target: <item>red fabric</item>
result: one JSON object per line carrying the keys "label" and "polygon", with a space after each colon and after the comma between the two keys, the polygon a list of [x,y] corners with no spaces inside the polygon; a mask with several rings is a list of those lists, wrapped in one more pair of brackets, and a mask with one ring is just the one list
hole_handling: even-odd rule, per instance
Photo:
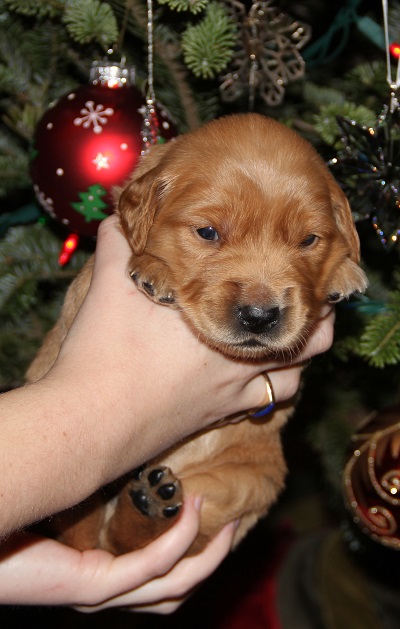
{"label": "red fabric", "polygon": [[[216,624],[216,629],[284,629],[280,621],[276,604],[277,598],[277,579],[280,567],[292,540],[291,536],[285,532],[280,540],[274,553],[266,561],[257,577],[251,580],[251,574],[245,574],[245,578],[250,576],[249,589],[245,591],[233,587],[227,594],[220,621]],[[239,580],[243,585],[243,574]]]}
{"label": "red fabric", "polygon": [[231,603],[229,611],[225,615],[221,623],[218,624],[217,629],[282,629],[277,613],[275,604],[276,596],[276,585],[274,580],[271,576],[265,575],[264,579],[254,584],[253,589],[246,595],[242,598],[239,598],[236,603]]}

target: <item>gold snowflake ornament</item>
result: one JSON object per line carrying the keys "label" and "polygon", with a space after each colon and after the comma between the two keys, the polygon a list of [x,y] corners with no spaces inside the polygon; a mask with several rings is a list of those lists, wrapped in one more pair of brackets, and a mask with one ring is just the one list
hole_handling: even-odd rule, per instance
{"label": "gold snowflake ornament", "polygon": [[220,88],[222,97],[227,102],[232,102],[247,92],[249,96],[249,108],[253,109],[256,92],[270,106],[277,106],[283,101],[286,85],[291,81],[297,80],[304,75],[305,63],[299,52],[311,37],[311,30],[308,25],[292,19],[288,14],[273,6],[272,0],[266,0],[262,2],[254,2],[247,13],[246,5],[235,0],[226,0],[226,5],[230,14],[238,23],[240,27],[238,42],[239,48],[233,58],[228,73],[223,76]]}

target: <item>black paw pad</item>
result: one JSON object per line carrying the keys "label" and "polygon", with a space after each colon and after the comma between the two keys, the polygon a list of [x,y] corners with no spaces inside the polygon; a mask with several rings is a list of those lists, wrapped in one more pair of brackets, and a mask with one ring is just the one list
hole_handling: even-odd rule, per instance
{"label": "black paw pad", "polygon": [[159,302],[165,304],[171,304],[175,303],[175,299],[172,294],[169,294],[165,296],[159,298]]}
{"label": "black paw pad", "polygon": [[143,515],[149,515],[149,501],[144,491],[140,490],[131,490],[130,493],[131,498],[134,505]]}
{"label": "black paw pad", "polygon": [[180,507],[180,505],[170,505],[172,506],[168,506],[163,509],[163,513],[164,517],[169,518],[171,518],[175,516],[179,513]]}
{"label": "black paw pad", "polygon": [[153,284],[149,282],[143,282],[142,285],[143,288],[148,295],[153,296],[154,296],[155,292],[155,290]]}
{"label": "black paw pad", "polygon": [[138,467],[131,475],[128,487],[129,496],[134,507],[143,515],[153,518],[172,518],[179,513],[183,500],[181,483],[168,467],[156,465],[154,467],[142,466]]}
{"label": "black paw pad", "polygon": [[148,478],[149,484],[153,487],[159,483],[164,475],[164,469],[160,468],[155,468],[148,474]]}
{"label": "black paw pad", "polygon": [[158,488],[157,493],[163,500],[169,500],[175,495],[176,491],[176,487],[173,483],[169,483],[169,484],[162,485],[162,486]]}
{"label": "black paw pad", "polygon": [[343,298],[343,294],[338,292],[337,292],[330,294],[328,297],[328,303],[332,303],[333,304],[338,302]]}
{"label": "black paw pad", "polygon": [[146,469],[146,465],[144,464],[143,464],[131,472],[131,477],[135,480],[140,480],[145,469]]}

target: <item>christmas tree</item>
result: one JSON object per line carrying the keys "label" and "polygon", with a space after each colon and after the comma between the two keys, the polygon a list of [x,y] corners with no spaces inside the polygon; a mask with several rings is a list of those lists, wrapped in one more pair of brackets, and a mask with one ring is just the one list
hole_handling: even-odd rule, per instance
{"label": "christmas tree", "polygon": [[[324,157],[349,197],[361,240],[362,262],[371,283],[367,294],[337,308],[336,345],[327,356],[314,362],[307,370],[303,395],[298,412],[302,424],[290,428],[286,436],[289,461],[309,482],[314,473],[323,479],[317,486],[324,521],[337,528],[345,521],[345,533],[358,558],[353,564],[339,553],[337,539],[324,546],[326,604],[332,611],[339,596],[347,617],[325,626],[351,628],[384,627],[371,605],[368,590],[377,592],[382,583],[372,585],[364,565],[373,560],[380,562],[381,574],[393,567],[393,553],[357,533],[344,512],[342,478],[350,440],[358,421],[370,413],[400,402],[400,279],[399,256],[400,123],[396,80],[388,81],[388,69],[396,76],[400,37],[400,5],[394,2],[389,5],[390,58],[387,54],[382,5],[371,0],[344,0],[329,4],[320,0],[247,2],[195,0],[161,0],[146,4],[143,0],[70,0],[64,3],[39,0],[0,0],[0,193],[3,200],[0,220],[0,389],[21,385],[26,367],[57,316],[65,289],[94,248],[94,239],[85,237],[67,265],[59,266],[58,257],[69,230],[49,216],[49,203],[34,190],[30,172],[38,123],[60,97],[73,94],[88,83],[92,62],[124,57],[126,67],[135,67],[135,86],[142,95],[142,114],[152,130],[148,108],[149,80],[158,101],[169,111],[180,134],[220,115],[252,110],[277,118],[309,139]],[[88,224],[107,215],[106,189],[101,185],[80,188],[71,206]],[[335,582],[333,568],[349,570],[349,580],[359,585],[357,604],[364,614],[353,612],[352,596]],[[304,494],[293,479],[282,507],[304,500]],[[93,168],[107,170],[108,163],[100,152]],[[207,626],[238,627],[233,621]],[[284,627],[298,629],[286,615]],[[152,74],[149,78],[149,50],[152,54]],[[307,466],[306,462],[315,456],[319,463]],[[110,122],[100,122],[100,135]],[[139,128],[137,141],[142,146],[143,134]]]}

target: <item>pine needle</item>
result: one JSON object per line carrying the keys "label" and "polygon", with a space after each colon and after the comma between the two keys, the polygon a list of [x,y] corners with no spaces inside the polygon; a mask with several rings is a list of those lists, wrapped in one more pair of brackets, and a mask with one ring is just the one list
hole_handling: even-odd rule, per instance
{"label": "pine needle", "polygon": [[400,361],[400,303],[392,303],[387,306],[386,310],[373,318],[366,327],[361,337],[359,351],[360,355],[366,358],[370,365],[375,367],[382,368],[388,365],[397,365]]}
{"label": "pine needle", "polygon": [[178,12],[185,11],[191,12],[192,14],[196,14],[204,10],[208,3],[208,0],[159,0],[159,4],[168,4],[169,8]]}
{"label": "pine needle", "polygon": [[341,116],[353,120],[362,125],[374,127],[376,123],[376,115],[374,112],[362,105],[356,105],[348,101],[341,103],[333,103],[321,107],[319,114],[315,116],[315,127],[324,141],[331,146],[335,145],[340,136],[340,131],[336,120],[337,116]]}
{"label": "pine needle", "polygon": [[25,371],[42,341],[45,334],[53,324],[59,312],[65,290],[68,284],[75,276],[88,256],[87,252],[81,250],[76,252],[68,266],[61,268],[58,264],[58,256],[60,249],[60,239],[45,225],[35,224],[10,228],[4,238],[0,242],[0,389],[5,389],[22,383]]}
{"label": "pine needle", "polygon": [[70,0],[67,5],[63,19],[69,33],[73,39],[79,43],[84,44],[91,42],[98,42],[105,50],[117,41],[118,37],[118,28],[114,13],[109,5],[98,0]]}
{"label": "pine needle", "polygon": [[234,51],[236,27],[234,23],[229,17],[224,7],[217,3],[211,3],[208,7],[206,14],[203,20],[195,26],[189,25],[183,35],[182,40],[182,46],[185,63],[192,71],[196,77],[207,79],[213,78],[226,67],[227,63],[231,60]]}

